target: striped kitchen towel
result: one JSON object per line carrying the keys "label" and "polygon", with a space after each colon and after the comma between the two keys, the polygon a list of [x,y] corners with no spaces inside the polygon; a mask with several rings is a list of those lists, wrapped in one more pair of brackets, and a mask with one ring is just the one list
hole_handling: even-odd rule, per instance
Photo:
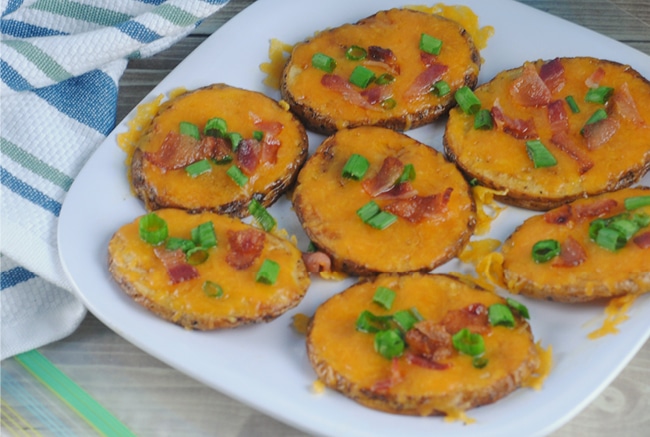
{"label": "striped kitchen towel", "polygon": [[58,255],[56,233],[58,216],[67,191],[85,162],[115,125],[118,80],[125,70],[128,59],[146,57],[161,51],[188,34],[204,18],[219,10],[229,0],[0,0],[1,20],[0,61],[0,169],[2,185],[0,234],[1,262],[1,359],[32,349],[64,337],[76,329],[86,312],[79,299],[69,293],[72,289],[62,269]]}

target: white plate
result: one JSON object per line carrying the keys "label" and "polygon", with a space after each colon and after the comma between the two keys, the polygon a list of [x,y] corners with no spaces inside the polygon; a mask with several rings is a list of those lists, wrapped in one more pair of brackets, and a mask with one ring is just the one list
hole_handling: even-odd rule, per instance
{"label": "white plate", "polygon": [[[270,323],[220,332],[191,332],[157,318],[133,302],[113,282],[107,270],[107,243],[115,230],[145,212],[141,203],[131,195],[127,181],[123,151],[116,145],[116,134],[128,129],[123,121],[86,164],[68,193],[59,221],[59,248],[64,267],[89,310],[113,330],[143,350],[201,382],[289,424],[313,434],[345,436],[445,435],[466,436],[544,435],[558,428],[581,410],[609,384],[650,336],[650,295],[639,298],[629,312],[630,319],[620,326],[621,333],[592,341],[586,335],[601,325],[604,305],[567,305],[522,299],[532,313],[532,331],[544,346],[553,345],[555,365],[542,390],[520,389],[501,401],[468,412],[475,424],[448,423],[441,418],[405,417],[378,412],[362,407],[332,390],[318,395],[310,390],[315,377],[306,357],[304,339],[290,328],[293,313],[311,314],[323,300],[354,282],[350,279],[342,282],[314,281],[305,299],[297,308]],[[294,44],[317,30],[358,20],[381,9],[419,2],[394,0],[352,1],[259,0],[221,27],[155,88],[145,102],[182,85],[190,90],[216,81],[263,92],[278,99],[278,92],[263,86],[259,64],[266,61],[270,37]],[[525,60],[582,55],[595,56],[630,64],[646,77],[650,77],[650,59],[641,52],[588,30],[512,1],[468,0],[460,3],[468,5],[480,16],[480,25],[492,25],[496,32],[481,55],[486,59],[479,80],[484,83],[502,69],[520,66]],[[299,237],[299,247],[305,251],[308,243],[285,197],[270,210],[284,228]],[[509,207],[494,224],[490,237],[504,239],[527,214]],[[413,137],[440,150],[443,125],[438,123],[409,132]],[[463,267],[453,260],[438,271],[458,270]],[[322,137],[310,134],[311,151],[321,142]],[[648,174],[642,182],[650,186]]]}

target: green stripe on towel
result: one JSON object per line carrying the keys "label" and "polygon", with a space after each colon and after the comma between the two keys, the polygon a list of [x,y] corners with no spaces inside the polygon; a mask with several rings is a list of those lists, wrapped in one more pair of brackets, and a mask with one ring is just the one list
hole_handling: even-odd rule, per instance
{"label": "green stripe on towel", "polygon": [[127,14],[113,11],[105,8],[87,5],[66,0],[38,0],[29,8],[52,13],[70,18],[105,26],[111,26],[128,20],[132,17]]}
{"label": "green stripe on towel", "polygon": [[178,7],[172,5],[164,4],[151,11],[172,23],[180,27],[185,27],[197,22],[200,18]]}
{"label": "green stripe on towel", "polygon": [[11,40],[4,40],[2,43],[14,49],[28,60],[40,70],[49,78],[57,82],[63,81],[73,76],[61,66],[56,60],[39,48],[28,42],[21,40],[13,39]]}
{"label": "green stripe on towel", "polygon": [[0,152],[14,161],[35,174],[53,183],[67,192],[72,184],[73,179],[57,169],[53,167],[11,142],[0,136]]}
{"label": "green stripe on towel", "polygon": [[131,431],[100,404],[61,371],[38,351],[34,350],[14,356],[15,360],[19,363],[33,376],[66,404],[101,435],[109,437],[117,436],[126,437],[136,437]]}

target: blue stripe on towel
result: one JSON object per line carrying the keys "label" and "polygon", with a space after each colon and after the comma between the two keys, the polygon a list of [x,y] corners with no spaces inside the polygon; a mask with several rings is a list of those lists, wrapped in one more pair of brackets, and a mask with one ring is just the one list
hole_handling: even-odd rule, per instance
{"label": "blue stripe on towel", "polygon": [[59,216],[61,208],[61,203],[55,200],[16,177],[10,173],[4,168],[0,166],[0,179],[2,184],[15,193],[27,200],[37,205],[50,212],[57,217]]}
{"label": "blue stripe on towel", "polygon": [[12,287],[20,283],[25,282],[31,279],[36,277],[36,275],[30,271],[22,267],[16,267],[0,273],[0,290]]}
{"label": "blue stripe on towel", "polygon": [[127,21],[120,24],[115,27],[130,37],[137,41],[145,43],[149,43],[161,38],[161,35],[151,30],[142,24],[136,21],[130,20],[132,21]]}
{"label": "blue stripe on towel", "polygon": [[23,0],[9,0],[7,4],[7,6],[3,12],[2,10],[2,16],[6,15],[15,11],[23,4]]}
{"label": "blue stripe on towel", "polygon": [[0,27],[3,35],[11,36],[18,38],[43,37],[61,35],[67,35],[67,33],[52,29],[31,24],[9,19],[4,19],[0,21]]}
{"label": "blue stripe on towel", "polygon": [[23,77],[12,67],[7,63],[0,59],[0,76],[1,80],[7,84],[10,88],[16,91],[25,91],[30,89],[31,87],[30,83]]}

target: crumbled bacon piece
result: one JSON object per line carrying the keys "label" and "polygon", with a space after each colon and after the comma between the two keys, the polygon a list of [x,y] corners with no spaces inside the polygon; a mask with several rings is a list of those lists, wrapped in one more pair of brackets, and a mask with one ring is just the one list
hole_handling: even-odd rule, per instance
{"label": "crumbled bacon piece", "polygon": [[604,215],[613,211],[620,205],[615,199],[601,199],[596,201],[585,204],[580,204],[572,206],[572,214],[576,221],[582,221],[587,220]]}
{"label": "crumbled bacon piece", "polygon": [[514,80],[510,90],[510,94],[515,102],[524,106],[542,106],[548,104],[551,99],[551,93],[549,89],[538,73],[535,67],[532,63],[526,63],[523,68],[522,75],[518,78]]}
{"label": "crumbled bacon piece", "polygon": [[444,363],[438,362],[430,358],[414,354],[410,351],[405,352],[405,357],[408,363],[421,367],[433,370],[446,370],[452,367],[451,363]]}
{"label": "crumbled bacon piece", "polygon": [[635,245],[642,249],[650,249],[650,231],[649,231],[642,233],[635,236],[632,240]]}
{"label": "crumbled bacon piece", "polygon": [[302,252],[302,258],[308,272],[316,274],[323,272],[331,272],[331,259],[326,253],[319,251],[313,252]]}
{"label": "crumbled bacon piece", "polygon": [[388,391],[391,388],[404,380],[404,376],[399,368],[399,358],[393,358],[391,363],[390,374],[386,379],[383,379],[373,384],[372,389],[373,391],[384,392]]}
{"label": "crumbled bacon piece", "polygon": [[236,231],[228,230],[228,240],[230,249],[226,257],[226,262],[232,267],[238,270],[243,270],[251,266],[260,255],[263,249],[265,240],[265,232],[255,229],[245,229],[247,230]]}
{"label": "crumbled bacon piece", "polygon": [[393,94],[393,88],[389,85],[374,85],[364,90],[360,93],[367,102],[372,105],[375,105],[384,101],[389,98],[391,98]]}
{"label": "crumbled bacon piece", "polygon": [[393,188],[396,182],[403,172],[404,164],[397,158],[389,156],[385,158],[379,171],[374,177],[366,179],[362,182],[362,187],[370,196],[375,197]]}
{"label": "crumbled bacon piece", "polygon": [[597,88],[604,77],[606,73],[605,72],[600,66],[585,80],[585,84],[590,88]]}
{"label": "crumbled bacon piece", "polygon": [[572,139],[569,134],[569,126],[568,117],[563,100],[556,100],[547,104],[547,115],[552,133],[551,141],[554,145],[567,154],[578,163],[580,174],[584,174],[592,168],[594,163],[586,154]]}
{"label": "crumbled bacon piece", "polygon": [[552,224],[558,224],[562,225],[566,224],[571,221],[572,217],[572,209],[570,205],[566,204],[557,208],[547,211],[543,216],[546,223]]}
{"label": "crumbled bacon piece", "polygon": [[559,57],[543,64],[540,68],[539,76],[552,94],[559,91],[564,87],[566,80],[564,73],[564,68]]}
{"label": "crumbled bacon piece", "polygon": [[172,250],[168,250],[161,246],[154,247],[154,253],[158,259],[162,262],[173,285],[182,282],[187,281],[200,276],[198,270],[187,262],[185,254],[182,249]]}
{"label": "crumbled bacon piece", "polygon": [[397,58],[391,49],[387,48],[383,48],[378,46],[368,46],[368,57],[371,61],[375,61],[386,65],[391,72],[395,74],[400,74],[400,67]]}
{"label": "crumbled bacon piece", "polygon": [[388,204],[383,209],[407,220],[412,223],[417,223],[425,219],[431,218],[445,211],[453,189],[452,187],[449,187],[442,193],[426,196],[420,196],[416,195],[405,199],[398,199]]}
{"label": "crumbled bacon piece", "polygon": [[260,158],[262,154],[262,148],[258,140],[251,138],[247,138],[240,141],[236,153],[238,164],[243,173],[250,175],[254,173],[260,162]]}
{"label": "crumbled bacon piece", "polygon": [[395,185],[395,186],[389,190],[375,197],[381,199],[387,199],[391,200],[402,199],[407,199],[414,196],[418,194],[417,190],[413,186],[409,181],[405,181]]}
{"label": "crumbled bacon piece", "polygon": [[410,351],[414,355],[419,356],[427,359],[433,362],[437,362],[450,356],[453,352],[452,338],[450,333],[446,330],[444,326],[431,320],[427,320],[416,323],[406,334],[405,339]]}
{"label": "crumbled bacon piece", "polygon": [[614,92],[609,101],[613,108],[613,112],[630,121],[637,127],[641,127],[646,126],[646,123],[642,116],[638,110],[636,103],[629,89],[627,82],[625,82],[618,88]]}
{"label": "crumbled bacon piece", "polygon": [[586,259],[586,251],[579,242],[570,236],[561,244],[560,254],[557,259],[553,262],[552,266],[565,268],[575,267],[583,263]]}
{"label": "crumbled bacon piece", "polygon": [[359,107],[376,111],[382,111],[383,109],[369,103],[354,86],[341,76],[333,74],[325,74],[321,79],[321,84],[327,88],[337,92],[342,96],[345,101]]}
{"label": "crumbled bacon piece", "polygon": [[611,116],[587,125],[583,129],[583,135],[587,142],[587,146],[590,150],[594,150],[602,146],[610,140],[619,129],[620,125],[619,121],[614,117]]}
{"label": "crumbled bacon piece", "polygon": [[413,100],[421,97],[429,93],[433,85],[442,78],[449,68],[448,66],[434,61],[431,65],[427,66],[423,72],[418,75],[408,89],[405,91],[404,96],[407,100]]}
{"label": "crumbled bacon piece", "polygon": [[450,311],[446,314],[441,323],[450,334],[454,334],[464,328],[468,328],[471,332],[478,333],[488,333],[490,330],[490,326],[488,316],[488,311],[486,306],[480,303],[476,303],[470,305],[465,308]]}
{"label": "crumbled bacon piece", "polygon": [[526,120],[512,118],[504,114],[497,101],[491,109],[491,114],[496,126],[506,133],[518,139],[534,139],[538,137],[533,118]]}
{"label": "crumbled bacon piece", "polygon": [[157,152],[144,152],[144,158],[157,167],[165,171],[183,168],[195,162],[205,158],[213,157],[220,146],[219,140],[224,141],[213,137],[204,137],[200,140],[188,135],[182,135],[175,131],[170,131],[163,141]]}

